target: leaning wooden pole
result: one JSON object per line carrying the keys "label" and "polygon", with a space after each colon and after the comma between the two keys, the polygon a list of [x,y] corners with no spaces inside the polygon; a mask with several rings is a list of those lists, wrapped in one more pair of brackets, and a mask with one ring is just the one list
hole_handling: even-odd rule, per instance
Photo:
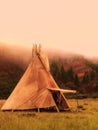
{"label": "leaning wooden pole", "polygon": [[77,106],[77,110],[76,111],[78,112],[79,103],[78,100],[78,93],[76,93],[76,98]]}

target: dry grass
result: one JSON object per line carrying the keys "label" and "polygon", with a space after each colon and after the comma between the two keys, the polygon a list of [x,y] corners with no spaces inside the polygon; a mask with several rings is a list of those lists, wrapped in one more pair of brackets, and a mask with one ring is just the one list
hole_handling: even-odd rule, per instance
{"label": "dry grass", "polygon": [[[76,107],[77,105],[75,100],[73,99],[71,100],[69,100],[70,105],[73,111],[75,112],[71,113],[66,112],[60,113],[47,113],[41,112],[43,113],[27,112],[0,112],[0,130],[98,130],[98,99],[83,99],[78,101],[79,105],[78,108],[78,112],[76,112]],[[1,100],[0,103],[0,108],[4,102],[4,100]]]}

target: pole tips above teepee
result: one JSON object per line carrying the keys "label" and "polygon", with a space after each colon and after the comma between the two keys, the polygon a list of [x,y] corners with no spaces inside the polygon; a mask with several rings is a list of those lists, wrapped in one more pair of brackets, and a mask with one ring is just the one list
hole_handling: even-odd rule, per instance
{"label": "pole tips above teepee", "polygon": [[34,56],[36,54],[40,54],[41,52],[41,44],[37,45],[38,44],[33,44],[32,52],[32,56]]}

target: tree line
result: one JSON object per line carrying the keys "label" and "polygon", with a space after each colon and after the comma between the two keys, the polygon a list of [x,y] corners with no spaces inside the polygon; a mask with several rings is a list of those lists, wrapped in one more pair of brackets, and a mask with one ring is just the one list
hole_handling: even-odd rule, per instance
{"label": "tree line", "polygon": [[[82,78],[82,79],[78,77],[78,74],[74,72],[72,67],[70,67],[66,70],[64,69],[64,65],[59,66],[57,63],[58,62],[52,61],[51,66],[50,64],[51,72],[54,78],[58,85],[62,88],[66,88],[78,90],[78,91],[84,93],[82,92],[86,92],[92,89],[92,86],[90,86],[92,82],[96,82],[96,78],[98,71],[97,72],[98,66],[92,65],[89,66],[93,66],[94,66],[94,70],[93,67],[92,68],[92,70],[88,72],[84,72],[84,74]],[[95,88],[95,92],[97,88],[98,90],[98,86],[96,84]],[[95,70],[96,68],[96,72]]]}

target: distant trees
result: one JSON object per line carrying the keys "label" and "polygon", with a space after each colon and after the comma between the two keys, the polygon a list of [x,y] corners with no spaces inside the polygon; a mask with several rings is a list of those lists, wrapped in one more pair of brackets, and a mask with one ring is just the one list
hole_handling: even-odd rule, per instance
{"label": "distant trees", "polygon": [[0,60],[1,60],[0,65],[0,98],[7,98],[10,94],[21,77],[24,71],[21,67],[14,63],[8,60],[6,60],[2,58]]}
{"label": "distant trees", "polygon": [[53,61],[50,66],[51,72],[56,82],[59,83],[60,77],[60,71],[58,66],[56,62],[54,61]]}
{"label": "distant trees", "polygon": [[68,80],[71,81],[75,80],[74,79],[74,73],[72,67],[70,67],[67,71]]}
{"label": "distant trees", "polygon": [[[62,88],[65,88],[65,86],[70,89],[75,89],[81,93],[89,92],[89,91],[93,89],[93,90],[97,90],[98,88],[98,65],[94,64],[90,64],[90,62],[88,66],[91,68],[89,71],[84,72],[84,76],[82,77],[78,77],[78,74],[74,72],[72,67],[67,68],[69,69],[64,69],[66,68],[65,63],[60,63],[56,61],[55,62],[53,61],[50,66],[51,70],[51,72],[58,85]],[[94,86],[96,87],[91,87]]]}
{"label": "distant trees", "polygon": [[96,72],[94,72],[93,70],[89,72],[85,72],[84,76],[83,77],[82,82],[83,84],[87,84],[93,80],[94,80],[96,76]]}
{"label": "distant trees", "polygon": [[90,73],[90,79],[91,81],[95,79],[96,75],[96,73],[92,70]]}
{"label": "distant trees", "polygon": [[67,79],[67,74],[65,70],[63,64],[60,69],[60,78],[61,82],[65,83]]}
{"label": "distant trees", "polygon": [[79,81],[78,77],[75,75],[74,77],[74,73],[72,67],[71,67],[67,70],[65,70],[63,65],[59,66],[58,65],[56,62],[52,62],[50,66],[51,70],[51,72],[56,82],[60,84],[61,86],[61,84],[65,84],[69,82],[76,82],[74,83],[78,85]]}
{"label": "distant trees", "polygon": [[74,79],[74,84],[77,86],[79,86],[80,82],[77,74],[75,74]]}
{"label": "distant trees", "polygon": [[88,63],[90,64],[86,64],[93,69],[93,71],[94,69],[97,74],[98,72],[98,64]]}
{"label": "distant trees", "polygon": [[84,84],[90,83],[89,82],[90,79],[89,78],[89,73],[87,72],[86,71],[83,77],[82,82]]}

